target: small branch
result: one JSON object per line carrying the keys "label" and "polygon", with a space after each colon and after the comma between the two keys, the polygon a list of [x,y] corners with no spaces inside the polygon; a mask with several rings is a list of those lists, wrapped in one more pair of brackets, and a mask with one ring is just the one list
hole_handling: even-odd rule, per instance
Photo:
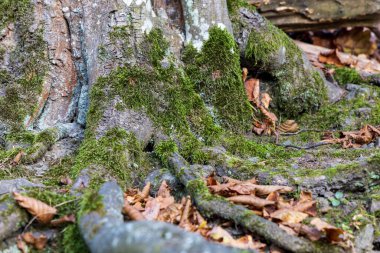
{"label": "small branch", "polygon": [[289,145],[277,144],[277,146],[280,146],[286,148],[292,148],[300,150],[306,150],[316,148],[321,146],[333,144],[334,143],[321,142],[317,142],[319,143],[312,143],[307,145],[303,147],[294,145]]}

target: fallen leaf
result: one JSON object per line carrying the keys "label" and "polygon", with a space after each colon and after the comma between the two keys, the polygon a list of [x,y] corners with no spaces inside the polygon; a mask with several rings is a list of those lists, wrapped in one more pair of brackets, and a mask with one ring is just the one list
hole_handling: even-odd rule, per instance
{"label": "fallen leaf", "polygon": [[71,179],[69,178],[71,177],[64,177],[60,179],[60,183],[63,185],[71,185],[73,183]]}
{"label": "fallen leaf", "polygon": [[284,133],[294,133],[298,131],[299,131],[299,127],[297,123],[293,120],[287,120],[279,126],[277,128],[278,131]]}
{"label": "fallen leaf", "polygon": [[32,233],[29,232],[21,235],[23,239],[26,243],[31,245],[38,250],[40,250],[44,249],[48,241],[46,236],[44,235],[43,234],[37,237],[32,234]]}
{"label": "fallen leaf", "polygon": [[296,211],[289,209],[280,209],[270,215],[271,217],[271,218],[279,220],[283,222],[290,223],[299,223],[301,222],[308,217],[308,215],[304,213]]}
{"label": "fallen leaf", "polygon": [[76,219],[74,214],[69,214],[71,215],[66,215],[58,219],[52,220],[51,223],[52,226],[59,226],[69,223],[75,223]]}
{"label": "fallen leaf", "polygon": [[290,227],[295,231],[301,235],[303,235],[307,237],[309,239],[313,241],[316,241],[320,240],[321,236],[321,232],[317,229],[313,227],[305,225],[306,224],[292,224],[286,223],[284,224]]}
{"label": "fallen leaf", "polygon": [[12,162],[12,165],[19,165],[21,161],[22,157],[26,154],[22,151],[20,151],[15,157]]}
{"label": "fallen leaf", "polygon": [[260,81],[257,79],[252,78],[245,81],[245,88],[247,96],[249,101],[253,102],[255,105],[259,105],[260,89]]}
{"label": "fallen leaf", "polygon": [[19,205],[27,210],[31,215],[35,216],[38,221],[44,224],[45,224],[49,223],[57,212],[57,209],[48,205],[45,203],[33,198],[24,196],[16,192],[13,193],[15,199]]}
{"label": "fallen leaf", "polygon": [[293,191],[293,188],[291,187],[286,186],[268,185],[255,185],[256,194],[260,196],[264,195],[268,195],[273,192],[287,193]]}
{"label": "fallen leaf", "polygon": [[166,181],[164,180],[161,184],[161,185],[157,193],[157,196],[160,196],[164,198],[166,197],[170,197],[171,196],[170,189]]}
{"label": "fallen leaf", "polygon": [[184,227],[188,222],[189,213],[190,213],[191,202],[191,198],[188,196],[186,199],[185,205],[182,213],[181,218],[179,225],[180,227]]}
{"label": "fallen leaf", "polygon": [[147,220],[156,220],[158,217],[160,210],[160,205],[159,200],[158,202],[156,198],[152,198],[150,197],[146,203],[145,210],[142,214],[145,218]]}
{"label": "fallen leaf", "polygon": [[344,231],[342,229],[338,228],[335,227],[322,220],[319,218],[315,218],[309,223],[314,226],[320,231],[322,231],[326,233],[327,240],[331,242],[339,242],[343,240]]}
{"label": "fallen leaf", "polygon": [[350,30],[346,29],[345,30],[341,30],[337,37],[334,41],[334,43],[339,50],[351,54],[358,55],[362,54],[369,55],[373,55],[377,49],[377,45],[375,37],[371,33],[371,32],[368,28],[357,27]]}
{"label": "fallen leaf", "polygon": [[137,194],[136,198],[136,202],[137,202],[141,200],[143,200],[149,197],[150,187],[151,189],[151,184],[149,181],[144,187],[142,191]]}
{"label": "fallen leaf", "polygon": [[236,196],[230,197],[227,199],[237,204],[249,205],[250,206],[260,209],[266,206],[270,205],[274,205],[276,203],[273,201],[271,201],[263,199],[250,195],[238,195],[240,196]]}
{"label": "fallen leaf", "polygon": [[27,252],[27,247],[20,234],[17,238],[17,247],[21,252],[22,253],[27,253],[28,251]]}
{"label": "fallen leaf", "polygon": [[242,76],[243,82],[245,82],[247,78],[248,74],[248,69],[247,68],[243,68],[242,71]]}
{"label": "fallen leaf", "polygon": [[263,93],[261,96],[261,103],[263,104],[264,108],[268,109],[271,101],[272,101],[272,99],[268,93]]}
{"label": "fallen leaf", "polygon": [[147,220],[146,219],[143,214],[142,215],[139,211],[129,204],[127,200],[125,200],[124,203],[123,210],[122,210],[124,214],[126,214],[132,220],[138,221],[145,220]]}

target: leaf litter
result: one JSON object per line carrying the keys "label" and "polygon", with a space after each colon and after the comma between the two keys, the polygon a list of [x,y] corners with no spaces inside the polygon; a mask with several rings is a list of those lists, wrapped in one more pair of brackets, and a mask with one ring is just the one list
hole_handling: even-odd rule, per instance
{"label": "leaf litter", "polygon": [[[254,213],[275,223],[289,234],[307,238],[313,241],[322,241],[342,246],[348,248],[351,243],[345,231],[330,224],[317,217],[317,205],[310,192],[302,191],[298,199],[287,199],[288,194],[293,192],[292,187],[277,185],[259,185],[255,179],[243,181],[227,177],[219,178],[212,174],[204,179],[211,193],[222,196],[233,203],[245,206]],[[169,186],[163,181],[155,197],[148,196],[141,198],[143,192],[147,192],[147,186],[151,187],[150,182],[141,192],[136,189],[129,189],[125,194],[125,203],[124,214],[131,220],[153,220],[171,223],[191,232],[197,233],[209,240],[229,246],[245,249],[253,249],[263,252],[271,246],[264,243],[257,236],[243,232],[237,236],[233,233],[235,226],[230,222],[215,221],[209,222],[201,215],[193,204],[189,196],[176,201],[171,194]],[[273,252],[283,252],[276,248]]]}

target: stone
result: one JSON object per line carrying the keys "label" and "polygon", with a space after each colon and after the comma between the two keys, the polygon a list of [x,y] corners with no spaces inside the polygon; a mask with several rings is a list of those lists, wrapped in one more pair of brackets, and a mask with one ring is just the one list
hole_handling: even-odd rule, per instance
{"label": "stone", "polygon": [[351,100],[358,97],[359,96],[369,97],[371,94],[371,90],[368,88],[360,86],[362,85],[352,84],[347,84],[346,87],[347,90],[349,91],[345,98],[347,100]]}
{"label": "stone", "polygon": [[375,141],[374,145],[376,148],[380,148],[380,137],[377,137]]}
{"label": "stone", "polygon": [[19,207],[8,193],[7,195],[3,195],[0,199],[0,241],[4,240],[10,236],[28,222],[28,216],[25,210]]}
{"label": "stone", "polygon": [[355,252],[360,253],[364,253],[371,252],[373,248],[374,234],[375,230],[372,224],[367,224],[359,233],[356,237],[355,240]]}
{"label": "stone", "polygon": [[363,108],[359,108],[356,110],[355,111],[356,116],[362,118],[368,119],[370,117],[372,110],[371,108],[365,107]]}
{"label": "stone", "polygon": [[1,180],[0,183],[0,195],[14,192],[15,191],[19,191],[27,188],[40,187],[44,187],[44,185],[40,184],[33,183],[23,178],[18,178],[20,179],[5,180]]}
{"label": "stone", "polygon": [[335,103],[342,99],[346,93],[347,92],[343,89],[337,84],[326,80],[327,93],[328,99],[330,103]]}
{"label": "stone", "polygon": [[371,199],[370,202],[369,210],[372,214],[376,214],[375,213],[380,211],[380,200],[375,199]]}

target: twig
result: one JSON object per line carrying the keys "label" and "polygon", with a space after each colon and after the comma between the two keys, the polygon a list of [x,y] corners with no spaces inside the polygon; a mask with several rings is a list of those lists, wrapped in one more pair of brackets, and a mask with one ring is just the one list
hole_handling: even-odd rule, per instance
{"label": "twig", "polygon": [[321,142],[317,142],[319,143],[312,143],[307,145],[303,147],[294,145],[290,145],[276,144],[279,146],[286,148],[292,148],[302,150],[306,150],[316,148],[321,146],[333,144],[334,143]]}
{"label": "twig", "polygon": [[302,129],[294,133],[280,133],[280,135],[285,136],[290,136],[297,135],[304,132],[327,132],[325,131],[332,132],[336,132],[341,130],[328,130],[312,129]]}

